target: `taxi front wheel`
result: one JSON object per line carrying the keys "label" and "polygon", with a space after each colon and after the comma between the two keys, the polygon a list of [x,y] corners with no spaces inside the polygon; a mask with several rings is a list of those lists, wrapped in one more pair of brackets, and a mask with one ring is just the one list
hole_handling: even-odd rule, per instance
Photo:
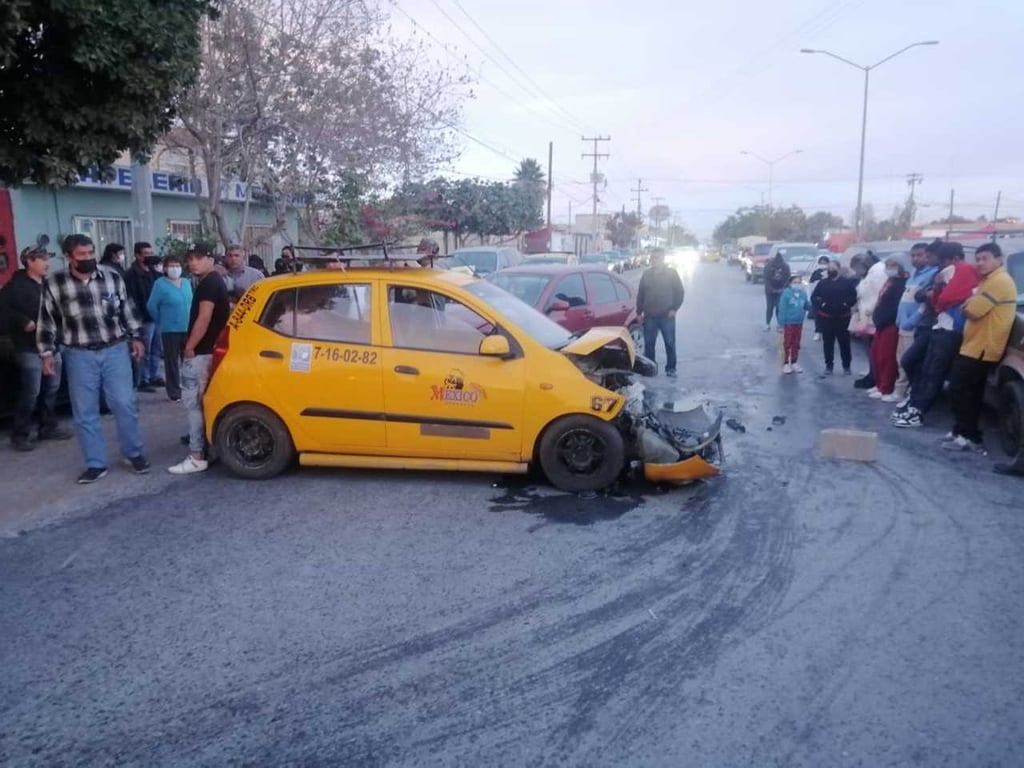
{"label": "taxi front wheel", "polygon": [[223,464],[235,475],[247,479],[269,479],[282,473],[291,463],[296,452],[287,428],[274,413],[265,407],[253,404],[243,404],[232,407],[220,420],[215,437],[216,450]]}
{"label": "taxi front wheel", "polygon": [[538,454],[541,467],[550,482],[561,490],[573,492],[603,489],[612,484],[624,468],[625,452],[623,437],[616,427],[608,423],[587,415],[570,415],[557,420],[545,432],[540,443]]}

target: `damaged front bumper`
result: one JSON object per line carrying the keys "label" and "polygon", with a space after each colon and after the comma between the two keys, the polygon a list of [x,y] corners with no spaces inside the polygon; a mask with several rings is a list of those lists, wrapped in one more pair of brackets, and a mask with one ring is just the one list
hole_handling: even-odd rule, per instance
{"label": "damaged front bumper", "polygon": [[701,406],[680,412],[666,408],[657,408],[643,384],[636,381],[618,392],[626,398],[626,403],[619,417],[620,427],[630,440],[635,450],[634,459],[642,464],[644,476],[650,482],[683,485],[719,475],[724,457],[721,436],[723,417],[721,413],[713,420]]}
{"label": "damaged front bumper", "polygon": [[615,421],[626,440],[629,462],[642,465],[645,478],[650,482],[682,485],[719,475],[724,456],[721,437],[722,414],[712,419],[702,406],[682,411],[655,405],[653,396],[637,376],[651,377],[658,373],[657,364],[637,352],[626,330],[619,328],[600,328],[592,330],[562,350],[591,381],[623,397],[625,402]]}

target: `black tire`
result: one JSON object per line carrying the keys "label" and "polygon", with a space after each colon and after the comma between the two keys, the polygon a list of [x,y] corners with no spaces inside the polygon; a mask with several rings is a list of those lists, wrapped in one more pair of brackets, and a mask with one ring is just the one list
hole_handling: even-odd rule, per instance
{"label": "black tire", "polygon": [[232,474],[245,479],[263,480],[277,476],[290,466],[295,456],[295,448],[289,432],[277,415],[263,406],[252,404],[242,404],[230,408],[221,418],[217,426],[215,437],[216,452],[221,462]]}
{"label": "black tire", "polygon": [[588,415],[570,415],[558,419],[545,432],[540,443],[538,454],[541,467],[550,482],[558,489],[571,492],[599,490],[607,487],[613,483],[623,470],[625,461],[625,450],[623,436],[613,425]]}
{"label": "black tire", "polygon": [[1024,454],[1024,382],[1017,380],[1012,380],[1004,383],[1000,388],[1000,410],[999,417],[1003,449],[1009,456],[1014,457]]}

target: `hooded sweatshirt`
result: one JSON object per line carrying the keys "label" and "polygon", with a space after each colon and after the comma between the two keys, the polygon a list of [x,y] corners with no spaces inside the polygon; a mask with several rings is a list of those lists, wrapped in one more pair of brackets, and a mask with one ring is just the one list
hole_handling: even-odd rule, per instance
{"label": "hooded sweatshirt", "polygon": [[966,321],[962,308],[964,303],[972,296],[979,283],[976,268],[962,261],[955,261],[941,271],[937,278],[940,287],[934,296],[932,301],[937,317],[935,328],[963,333]]}
{"label": "hooded sweatshirt", "polygon": [[857,286],[857,309],[862,322],[870,323],[881,291],[887,280],[886,270],[884,262],[880,261],[870,267],[867,273]]}
{"label": "hooded sweatshirt", "polygon": [[937,267],[929,265],[916,269],[906,283],[905,289],[898,308],[897,323],[901,332],[907,333],[912,332],[916,329],[923,315],[922,310],[926,306],[917,300],[916,295],[919,290],[929,285],[938,271]]}
{"label": "hooded sweatshirt", "polygon": [[783,289],[776,312],[777,320],[780,325],[802,325],[811,306],[805,289],[801,286],[792,284]]}

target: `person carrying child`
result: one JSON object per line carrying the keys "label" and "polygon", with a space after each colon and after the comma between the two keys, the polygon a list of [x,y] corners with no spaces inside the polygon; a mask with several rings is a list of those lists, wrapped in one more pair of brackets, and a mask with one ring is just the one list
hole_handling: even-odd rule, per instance
{"label": "person carrying child", "polygon": [[798,275],[793,275],[781,294],[776,312],[778,325],[782,328],[783,336],[784,362],[783,372],[787,374],[804,372],[798,363],[799,352],[804,322],[811,307],[807,294]]}

